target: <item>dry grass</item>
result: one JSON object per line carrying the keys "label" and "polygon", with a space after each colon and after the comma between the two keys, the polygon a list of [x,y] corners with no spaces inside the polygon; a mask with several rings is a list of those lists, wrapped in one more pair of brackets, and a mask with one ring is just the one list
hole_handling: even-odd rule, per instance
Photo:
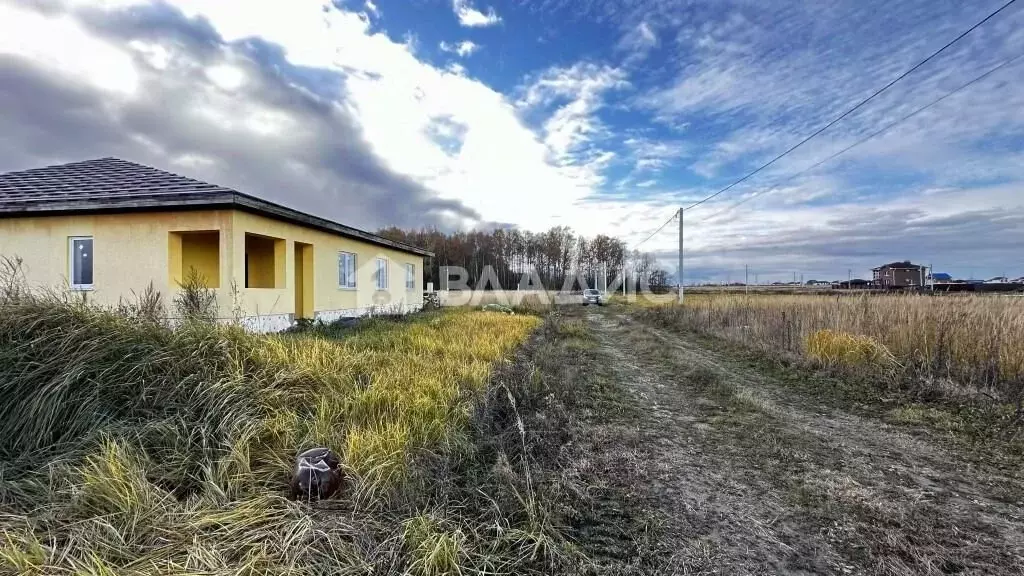
{"label": "dry grass", "polygon": [[937,387],[981,391],[1012,401],[1019,400],[1024,383],[1024,298],[1009,296],[978,296],[876,295],[848,296],[798,295],[720,295],[688,295],[684,306],[673,303],[673,296],[645,300],[641,314],[650,320],[724,337],[768,353],[782,352],[808,358],[823,364],[862,368],[870,372],[897,371],[899,377],[930,381]]}
{"label": "dry grass", "polygon": [[475,291],[463,293],[453,293],[449,294],[450,301],[444,305],[449,306],[466,306],[481,309],[489,305],[498,305],[511,308],[515,312],[519,314],[528,314],[542,316],[552,312],[555,294],[540,294],[530,291]]}
{"label": "dry grass", "polygon": [[[399,321],[374,318],[351,330],[321,329],[298,334],[259,336],[203,322],[187,323],[173,330],[152,321],[98,309],[54,295],[36,295],[10,290],[0,296],[0,571],[27,574],[185,574],[460,573],[485,565],[513,571],[503,555],[540,536],[523,526],[521,541],[496,540],[489,525],[460,515],[464,507],[443,483],[473,454],[472,408],[487,385],[493,365],[508,355],[541,321],[533,316],[450,310]],[[285,499],[294,454],[317,444],[340,451],[349,481],[338,500],[314,506]],[[510,518],[507,527],[521,528]]]}
{"label": "dry grass", "polygon": [[823,329],[814,332],[806,337],[806,353],[808,357],[822,364],[835,366],[840,365],[852,367],[873,366],[883,369],[892,369],[895,365],[895,360],[886,347],[870,336],[862,335],[827,329]]}

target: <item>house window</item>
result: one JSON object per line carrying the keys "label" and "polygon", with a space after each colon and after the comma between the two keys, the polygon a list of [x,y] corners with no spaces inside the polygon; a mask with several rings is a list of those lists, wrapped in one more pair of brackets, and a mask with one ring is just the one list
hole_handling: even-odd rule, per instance
{"label": "house window", "polygon": [[339,288],[356,288],[356,254],[344,252],[339,252],[338,262],[339,272]]}
{"label": "house window", "polygon": [[69,261],[71,284],[72,290],[91,290],[93,286],[93,237],[70,237],[69,242]]}
{"label": "house window", "polygon": [[388,260],[385,258],[377,258],[376,261],[375,280],[376,290],[388,290]]}
{"label": "house window", "polygon": [[405,280],[406,290],[414,290],[416,286],[415,285],[415,265],[410,263],[405,265],[406,276]]}

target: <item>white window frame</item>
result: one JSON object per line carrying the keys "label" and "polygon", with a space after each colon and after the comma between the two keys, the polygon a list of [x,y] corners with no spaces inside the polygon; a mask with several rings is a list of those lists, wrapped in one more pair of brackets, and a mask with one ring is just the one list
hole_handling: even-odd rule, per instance
{"label": "white window frame", "polygon": [[[93,236],[72,236],[68,238],[68,253],[69,259],[68,263],[69,281],[72,290],[79,291],[90,291],[94,289],[95,279],[95,241]],[[75,273],[74,275],[75,257],[74,251],[75,241],[88,240],[91,242],[90,246],[93,253],[91,258],[92,268],[93,283],[87,284],[78,284],[74,283]]]}
{"label": "white window frame", "polygon": [[415,274],[415,264],[411,263],[406,263],[405,266],[406,277],[405,280],[405,286],[407,290],[415,290],[416,285]]}
{"label": "white window frame", "polygon": [[385,257],[377,257],[376,259],[374,275],[375,283],[375,288],[378,290],[389,290],[389,260]]}
{"label": "white window frame", "polygon": [[[338,251],[338,260],[339,274],[338,279],[339,285],[339,289],[346,290],[353,290],[357,289],[358,283],[357,279],[358,261],[358,257],[356,253],[343,251]],[[352,263],[351,270],[351,274],[350,278],[346,269],[346,280],[349,282],[345,284],[342,283],[342,268],[346,256],[350,258]]]}

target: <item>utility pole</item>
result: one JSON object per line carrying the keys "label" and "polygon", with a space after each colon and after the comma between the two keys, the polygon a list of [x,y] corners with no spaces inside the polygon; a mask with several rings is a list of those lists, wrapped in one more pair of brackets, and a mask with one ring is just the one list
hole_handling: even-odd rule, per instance
{"label": "utility pole", "polygon": [[745,293],[749,294],[749,266],[745,264],[745,278],[744,283],[745,289]]}
{"label": "utility pole", "polygon": [[678,214],[679,222],[678,249],[679,247],[678,258],[678,299],[679,303],[683,303],[684,299],[684,288],[683,284],[684,278],[684,257],[683,253],[684,247],[684,212],[683,208],[680,208]]}

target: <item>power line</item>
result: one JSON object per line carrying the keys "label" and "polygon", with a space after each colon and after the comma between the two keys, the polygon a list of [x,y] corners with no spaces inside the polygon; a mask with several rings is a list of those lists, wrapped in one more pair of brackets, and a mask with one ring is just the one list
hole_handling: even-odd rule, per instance
{"label": "power line", "polygon": [[869,141],[941,102],[1024,57],[1024,52],[1004,61],[960,86],[923,106],[916,109],[908,114],[814,164],[780,181],[762,192],[758,192],[731,205],[723,210],[716,212],[700,221],[704,222],[728,212],[749,201],[775,191],[783,184],[790,181],[832,160]]}
{"label": "power line", "polygon": [[677,209],[670,218],[663,223],[658,229],[653,232],[642,241],[637,244],[632,248],[635,250],[659,233],[670,223],[678,216],[679,212]]}
{"label": "power line", "polygon": [[[847,117],[924,65],[1016,2],[1016,0],[1008,0],[1007,2],[934,52],[851,108],[788,149],[736,181],[712,194],[677,211],[657,229],[634,247],[634,251],[659,233],[681,213],[699,206],[733,188],[769,167]],[[1007,61],[951,92],[878,131],[868,137],[783,181],[784,182],[818,166],[883,133],[891,128],[991,74],[1020,57],[1019,56]],[[756,194],[727,209],[713,215],[703,221],[727,211],[755,197]]]}
{"label": "power line", "polygon": [[968,29],[933,53],[845,112],[771,160],[739,179],[718,191],[684,208],[684,211],[697,207],[729,190],[764,170],[848,116],[930,61],[976,29],[1016,2],[1016,0],[1008,0],[1005,4]]}

